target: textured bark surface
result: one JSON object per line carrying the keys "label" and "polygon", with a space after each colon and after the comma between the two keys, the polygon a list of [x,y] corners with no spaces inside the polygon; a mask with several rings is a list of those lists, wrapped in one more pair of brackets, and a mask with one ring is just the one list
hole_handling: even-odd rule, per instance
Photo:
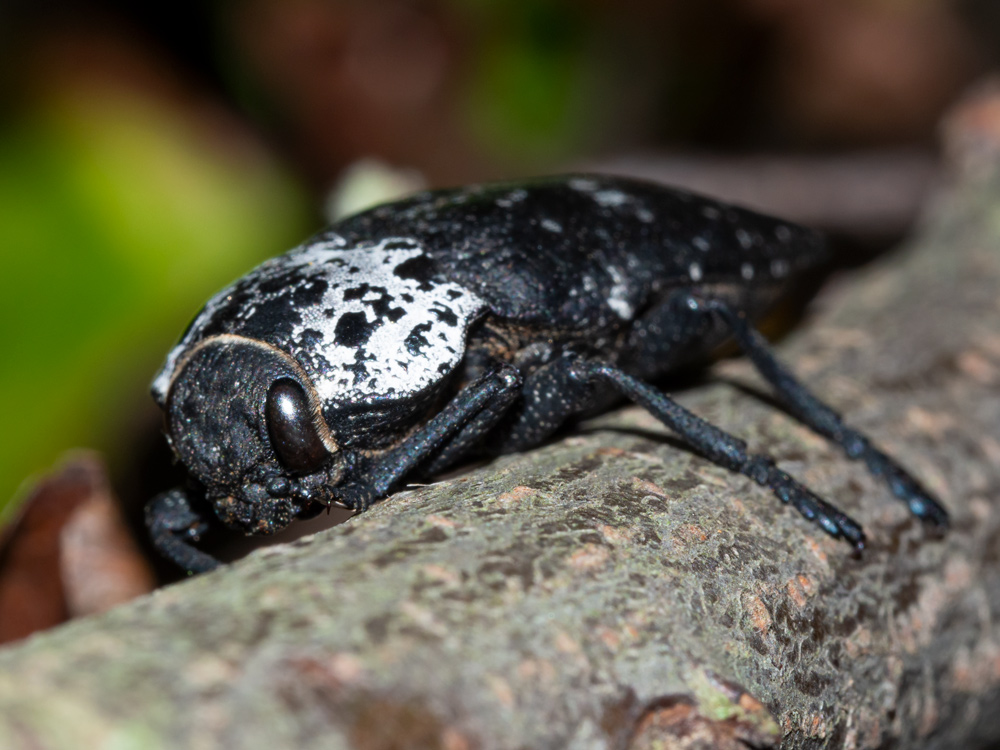
{"label": "textured bark surface", "polygon": [[0,748],[141,747],[344,748],[540,748],[743,747],[972,747],[1000,738],[995,710],[1000,694],[1000,444],[1000,180],[981,177],[943,200],[914,242],[877,267],[833,283],[780,353],[809,384],[937,491],[953,514],[953,530],[942,540],[933,539],[859,466],[756,395],[767,391],[742,360],[716,367],[714,382],[682,394],[685,405],[778,457],[782,466],[866,524],[871,546],[859,559],[762,489],[685,451],[647,414],[624,408],[530,454],[510,456],[441,484],[398,494],[355,521],[294,543],[261,551],[231,566],[0,651]]}

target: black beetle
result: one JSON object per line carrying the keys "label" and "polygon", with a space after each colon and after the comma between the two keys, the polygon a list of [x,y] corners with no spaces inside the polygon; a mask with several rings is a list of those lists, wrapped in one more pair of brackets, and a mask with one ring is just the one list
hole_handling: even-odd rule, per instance
{"label": "black beetle", "polygon": [[335,503],[361,512],[409,476],[434,474],[481,447],[487,434],[490,453],[515,451],[538,444],[571,416],[622,396],[641,405],[710,461],[753,478],[833,536],[863,547],[862,527],[776,467],[770,457],[748,453],[745,443],[699,418],[644,381],[686,364],[703,361],[728,337],[736,341],[798,419],[866,463],[918,517],[944,528],[948,514],[915,479],[807,391],[775,358],[751,322],[768,309],[796,274],[815,267],[826,258],[822,239],[813,230],[685,192],[631,179],[580,175],[426,192],[346,218],[292,251],[266,262],[211,299],[193,321],[153,382],[152,393],[165,413],[167,439],[193,481],[155,498],[146,509],[154,544],[163,554],[191,572],[212,569],[218,561],[195,548],[209,504],[226,524],[250,534],[269,534]]}

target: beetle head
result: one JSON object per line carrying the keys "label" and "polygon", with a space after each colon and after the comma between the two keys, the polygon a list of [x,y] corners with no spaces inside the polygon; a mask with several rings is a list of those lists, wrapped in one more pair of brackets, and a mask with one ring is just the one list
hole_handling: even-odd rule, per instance
{"label": "beetle head", "polygon": [[179,363],[165,403],[167,437],[179,459],[196,479],[201,482],[220,519],[245,533],[269,534],[287,526],[293,519],[313,514],[319,502],[330,503],[329,488],[337,484],[343,473],[343,458],[325,423],[309,378],[287,354],[264,342],[233,335],[220,335],[203,340]]}

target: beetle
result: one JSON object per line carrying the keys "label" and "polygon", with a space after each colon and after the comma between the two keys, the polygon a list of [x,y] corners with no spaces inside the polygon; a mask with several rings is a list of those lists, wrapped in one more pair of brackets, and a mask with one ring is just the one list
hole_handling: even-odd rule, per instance
{"label": "beetle", "polygon": [[433,475],[487,444],[492,454],[523,450],[546,439],[570,417],[623,398],[641,405],[706,459],[755,480],[831,535],[862,549],[866,539],[861,525],[785,473],[767,456],[748,452],[746,443],[694,415],[648,382],[683,365],[704,362],[726,339],[734,339],[796,418],[865,463],[917,517],[943,529],[949,523],[946,511],[916,479],[806,389],[775,357],[753,323],[805,272],[827,258],[822,236],[813,230],[690,193],[634,179],[582,174],[425,192],[345,218],[284,255],[270,259],[207,301],[155,377],[151,392],[164,413],[166,437],[191,482],[152,499],[145,514],[158,551],[190,572],[208,571],[220,563],[195,546],[211,509],[225,524],[250,534],[269,534],[335,504],[361,512],[410,477]]}

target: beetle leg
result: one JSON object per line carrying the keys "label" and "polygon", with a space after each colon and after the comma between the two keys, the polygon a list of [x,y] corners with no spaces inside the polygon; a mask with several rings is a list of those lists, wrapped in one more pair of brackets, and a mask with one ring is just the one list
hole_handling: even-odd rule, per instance
{"label": "beetle leg", "polygon": [[641,406],[681,437],[699,453],[716,464],[748,476],[760,485],[770,488],[781,501],[791,505],[833,537],[846,539],[858,549],[864,548],[865,536],[860,525],[844,513],[820,498],[776,466],[771,457],[748,453],[745,442],[689,412],[664,393],[610,365],[582,360],[577,361],[578,371],[593,381],[603,381],[630,400]]}
{"label": "beetle leg", "polygon": [[538,444],[553,434],[568,418],[588,409],[593,403],[593,391],[589,378],[577,365],[581,358],[578,353],[566,352],[557,359],[542,366],[527,376],[521,392],[522,398],[510,423],[504,426],[504,432],[497,444],[491,447],[491,452],[504,453],[528,449]]}
{"label": "beetle leg", "polygon": [[[363,478],[341,484],[333,490],[340,501],[357,511],[364,511],[375,501],[387,495],[393,486],[456,436],[467,435],[468,441],[461,439],[456,448],[468,449],[479,436],[476,431],[489,429],[502,414],[505,407],[509,406],[520,390],[522,381],[520,372],[513,365],[499,364],[496,369],[464,388],[430,421],[400,444],[373,460],[365,469]],[[452,460],[459,457],[446,448]],[[464,433],[462,429],[468,426],[471,432]],[[482,414],[483,421],[477,421]]]}
{"label": "beetle leg", "polygon": [[749,323],[744,315],[735,311],[722,301],[700,299],[691,297],[688,304],[718,314],[731,330],[737,342],[753,363],[760,374],[768,381],[798,419],[811,428],[840,446],[851,459],[863,459],[872,475],[885,481],[897,498],[906,503],[913,515],[942,529],[948,526],[948,513],[920,483],[893,459],[871,444],[867,437],[845,424],[839,415],[815,396],[784,366],[773,355],[765,338]]}
{"label": "beetle leg", "polygon": [[191,542],[197,542],[201,534],[207,530],[208,524],[191,506],[188,492],[181,488],[175,488],[157,496],[146,505],[145,512],[146,525],[149,529],[154,547],[164,556],[190,572],[195,573],[207,572],[216,568],[220,565],[218,560],[192,546]]}
{"label": "beetle leg", "polygon": [[521,387],[508,387],[500,390],[494,398],[477,414],[464,425],[458,433],[445,442],[429,462],[420,467],[420,472],[428,476],[443,471],[470,454],[482,440],[507,414],[520,393]]}
{"label": "beetle leg", "polygon": [[775,466],[772,458],[748,453],[745,442],[727,433],[686,410],[665,394],[612,366],[589,361],[578,354],[568,353],[559,359],[537,370],[528,377],[522,390],[523,405],[499,447],[504,452],[534,445],[556,430],[565,419],[589,407],[594,397],[594,386],[603,381],[623,396],[642,406],[706,458],[728,469],[745,474],[758,483],[771,489],[781,501],[789,504],[834,537],[846,539],[858,548],[864,547],[865,537],[860,525],[848,516],[823,500]]}

